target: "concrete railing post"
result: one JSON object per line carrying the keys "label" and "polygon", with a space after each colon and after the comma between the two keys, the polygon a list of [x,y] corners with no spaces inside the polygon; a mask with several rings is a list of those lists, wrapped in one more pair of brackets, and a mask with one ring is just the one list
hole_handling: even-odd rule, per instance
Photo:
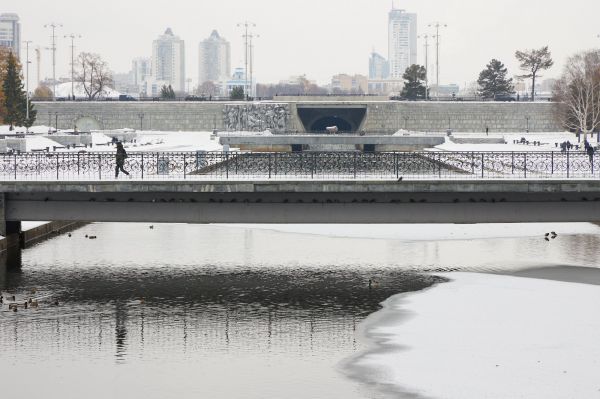
{"label": "concrete railing post", "polygon": [[270,153],[268,153],[268,178],[271,179],[272,169],[272,154]]}
{"label": "concrete railing post", "polygon": [[483,152],[481,155],[481,177],[483,180],[484,176],[484,166],[485,158],[484,160],[485,155]]}
{"label": "concrete railing post", "polygon": [[511,173],[514,174],[515,165],[514,160],[514,152],[511,152]]}

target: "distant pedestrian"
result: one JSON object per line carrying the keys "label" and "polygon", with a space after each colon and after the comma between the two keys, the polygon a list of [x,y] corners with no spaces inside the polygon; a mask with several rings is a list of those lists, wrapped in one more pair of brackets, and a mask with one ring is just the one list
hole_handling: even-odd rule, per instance
{"label": "distant pedestrian", "polygon": [[587,153],[591,164],[593,164],[594,155],[595,151],[593,147],[591,146],[589,146],[586,150]]}
{"label": "distant pedestrian", "polygon": [[486,126],[485,133],[486,131],[486,136],[490,135],[489,134],[489,127]]}
{"label": "distant pedestrian", "polygon": [[129,175],[129,172],[125,171],[124,168],[124,164],[126,157],[127,159],[127,154],[121,142],[117,142],[116,147],[117,145],[116,159],[115,174],[115,178],[118,178],[119,172],[121,170],[124,174]]}

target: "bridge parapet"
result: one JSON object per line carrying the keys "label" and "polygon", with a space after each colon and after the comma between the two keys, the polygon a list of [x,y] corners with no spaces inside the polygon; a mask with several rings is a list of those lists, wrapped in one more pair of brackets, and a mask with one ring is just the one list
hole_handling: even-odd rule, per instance
{"label": "bridge parapet", "polygon": [[158,181],[181,180],[188,181],[214,180],[218,181],[267,179],[272,180],[444,180],[503,180],[526,179],[600,179],[600,157],[579,152],[372,152],[253,153],[249,152],[199,152],[130,153],[123,166],[128,175],[118,170],[114,153],[73,152],[4,154],[0,156],[0,181],[113,181],[126,178],[144,181]]}

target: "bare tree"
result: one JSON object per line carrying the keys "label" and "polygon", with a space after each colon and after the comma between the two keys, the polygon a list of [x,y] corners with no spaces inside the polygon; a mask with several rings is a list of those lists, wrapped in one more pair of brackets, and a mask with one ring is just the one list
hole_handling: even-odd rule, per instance
{"label": "bare tree", "polygon": [[519,78],[532,78],[532,86],[531,101],[535,101],[535,87],[536,79],[541,76],[538,72],[548,69],[554,65],[548,46],[546,46],[539,49],[535,49],[524,51],[516,51],[516,57],[520,64],[520,69],[528,73],[519,76]]}
{"label": "bare tree", "polygon": [[197,88],[196,93],[198,95],[207,96],[211,96],[213,97],[217,95],[218,89],[216,85],[211,81],[205,81]]}
{"label": "bare tree", "polygon": [[107,87],[113,83],[112,75],[109,70],[108,65],[98,54],[82,52],[79,55],[77,59],[78,71],[75,78],[78,83],[81,84],[89,100],[92,100],[98,97]]}
{"label": "bare tree", "polygon": [[567,63],[561,77],[557,82],[554,88],[554,95],[558,102],[558,114],[563,125],[569,129],[583,132],[585,141],[588,134],[600,128],[600,49],[580,53],[568,59]]}

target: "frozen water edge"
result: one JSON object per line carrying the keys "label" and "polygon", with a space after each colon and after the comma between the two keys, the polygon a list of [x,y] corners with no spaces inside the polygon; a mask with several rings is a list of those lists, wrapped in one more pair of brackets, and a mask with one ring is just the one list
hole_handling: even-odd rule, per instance
{"label": "frozen water edge", "polygon": [[255,224],[217,225],[236,228],[268,230],[286,233],[315,235],[346,238],[385,239],[411,242],[420,241],[468,240],[477,239],[488,239],[543,236],[550,231],[557,231],[561,236],[568,235],[591,234],[600,235],[600,226],[590,223],[529,223],[527,224],[478,224],[468,225],[446,224],[412,224],[408,225],[394,224],[390,225],[372,224],[365,225],[355,224],[341,225],[311,224],[307,225],[295,224],[282,225],[274,224]]}
{"label": "frozen water edge", "polygon": [[597,332],[600,327],[600,314],[597,310],[597,304],[600,300],[600,286],[517,277],[466,273],[442,274],[452,280],[420,292],[395,296],[384,302],[384,309],[370,316],[360,327],[361,336],[376,344],[372,349],[350,360],[345,368],[349,376],[391,392],[431,398],[594,398],[600,397],[600,347],[597,343]]}

